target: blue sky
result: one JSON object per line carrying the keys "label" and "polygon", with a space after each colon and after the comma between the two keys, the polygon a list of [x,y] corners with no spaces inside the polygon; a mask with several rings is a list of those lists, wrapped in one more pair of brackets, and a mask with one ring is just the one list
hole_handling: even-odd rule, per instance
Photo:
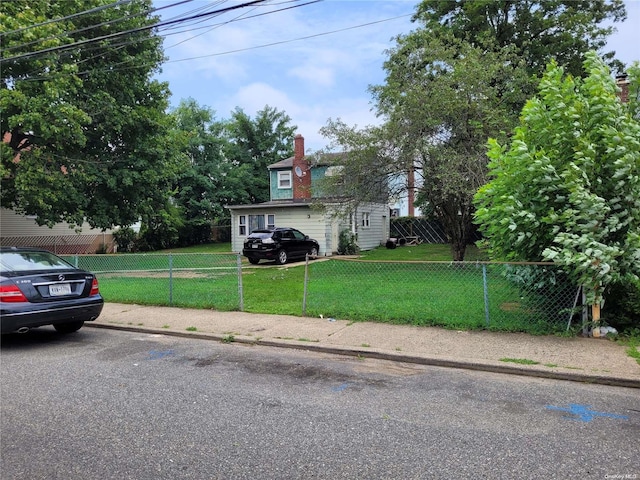
{"label": "blue sky", "polygon": [[[258,4],[178,27],[165,37],[165,53],[169,58],[158,78],[169,83],[172,94],[171,102],[174,107],[183,99],[190,97],[215,111],[217,119],[229,119],[232,110],[239,107],[252,117],[267,104],[287,113],[305,139],[306,150],[315,150],[325,147],[327,142],[318,131],[330,118],[342,120],[349,125],[362,127],[380,122],[372,111],[371,96],[366,88],[384,83],[383,63],[386,59],[385,50],[394,46],[394,37],[408,32],[415,28],[410,19],[418,2],[414,0],[327,0],[260,16],[256,15],[297,4],[280,0],[272,0],[268,6]],[[617,51],[617,58],[628,64],[640,59],[640,0],[627,0],[628,20],[617,26],[618,32],[610,38],[609,49]],[[182,5],[160,11],[164,20],[187,14],[196,14],[240,3],[231,1],[196,0]],[[154,5],[159,7],[171,5],[178,0],[155,0]]]}

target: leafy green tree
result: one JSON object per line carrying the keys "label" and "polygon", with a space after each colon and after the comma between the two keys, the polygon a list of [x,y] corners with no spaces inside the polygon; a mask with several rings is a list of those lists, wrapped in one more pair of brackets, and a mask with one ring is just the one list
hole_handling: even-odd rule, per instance
{"label": "leafy green tree", "polygon": [[86,219],[91,226],[101,228],[129,224],[164,207],[176,174],[180,170],[179,139],[173,136],[171,118],[166,114],[169,92],[166,85],[151,79],[164,59],[161,47],[161,38],[152,30],[157,18],[149,14],[152,0],[107,5],[99,0],[59,2],[33,2],[17,0],[0,3],[0,22],[3,26],[1,37],[3,48],[0,59],[0,130],[6,143],[2,149],[2,204],[19,212],[36,216],[37,223],[50,225],[60,221],[79,224]]}
{"label": "leafy green tree", "polygon": [[473,46],[465,42],[419,30],[399,39],[384,65],[388,76],[384,85],[371,88],[379,114],[385,117],[384,130],[388,149],[398,171],[407,173],[412,169],[416,172],[419,203],[442,223],[451,244],[454,260],[462,260],[472,232],[473,195],[486,179],[486,138],[499,135],[516,124],[516,116],[509,104],[521,102],[522,91],[521,84],[527,81],[526,73],[507,49],[498,52]]}
{"label": "leafy green tree", "polygon": [[[521,120],[510,141],[504,145],[492,138],[489,149],[491,181],[480,189],[476,197],[477,209],[476,217],[487,240],[494,258],[531,261],[550,260],[562,266],[576,283],[585,287],[589,301],[593,306],[593,321],[600,320],[600,307],[606,287],[615,282],[637,282],[640,274],[640,124],[633,116],[635,101],[625,105],[618,99],[616,84],[603,60],[594,52],[589,52],[584,63],[588,76],[583,79],[565,76],[563,68],[552,62],[541,80],[536,97],[528,101],[521,114]],[[637,92],[639,68],[633,67],[631,82]]]}
{"label": "leafy green tree", "polygon": [[[623,0],[422,0],[413,19],[420,21],[430,31],[445,30],[458,38],[478,46],[485,44],[489,38],[499,48],[514,47],[524,60],[531,75],[539,78],[547,63],[554,59],[574,76],[582,76],[583,55],[590,50],[602,50],[606,45],[607,38],[614,30],[612,23],[626,20],[626,10]],[[616,52],[608,52],[603,56],[620,71],[623,66],[619,61],[612,61]]]}
{"label": "leafy green tree", "polygon": [[234,168],[227,179],[229,183],[229,188],[235,192],[234,198],[239,203],[260,203],[270,200],[269,181],[267,166],[289,157],[293,156],[293,139],[297,127],[291,124],[291,118],[285,113],[267,105],[257,113],[254,120],[241,109],[237,108],[233,113],[231,118],[226,125],[226,130],[230,145],[227,157],[234,162]]}
{"label": "leafy green tree", "polygon": [[224,122],[215,120],[215,113],[207,107],[200,107],[194,99],[181,100],[179,105],[172,113],[175,118],[177,129],[185,135],[188,143],[183,152],[188,156],[188,166],[179,175],[174,196],[175,201],[182,209],[184,221],[180,234],[182,244],[195,244],[208,242],[211,238],[211,227],[214,221],[228,216],[228,211],[223,207],[234,200],[234,194],[230,189],[230,182],[226,181],[233,167],[232,162],[225,157],[229,147],[228,139],[224,135]]}

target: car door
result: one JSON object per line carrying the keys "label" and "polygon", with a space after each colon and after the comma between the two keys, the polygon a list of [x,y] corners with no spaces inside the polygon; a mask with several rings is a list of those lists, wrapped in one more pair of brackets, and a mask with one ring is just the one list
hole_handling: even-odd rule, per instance
{"label": "car door", "polygon": [[293,243],[294,241],[295,247],[295,255],[299,257],[304,257],[309,249],[307,237],[303,233],[295,229],[291,232],[294,238]]}
{"label": "car door", "polygon": [[280,232],[280,242],[281,246],[287,253],[289,257],[293,257],[297,255],[297,251],[296,242],[295,238],[291,230],[284,230]]}

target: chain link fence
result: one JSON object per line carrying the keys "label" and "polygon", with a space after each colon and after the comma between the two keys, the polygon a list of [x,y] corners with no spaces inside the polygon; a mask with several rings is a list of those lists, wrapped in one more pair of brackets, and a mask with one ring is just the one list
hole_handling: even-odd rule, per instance
{"label": "chain link fence", "polygon": [[[432,220],[422,217],[399,217],[397,218],[392,218],[390,224],[390,237],[401,239],[413,239],[417,240],[421,243],[440,244],[448,244],[448,239],[442,224],[436,220]],[[481,239],[481,235],[475,230],[471,235],[470,242],[475,242]]]}
{"label": "chain link fence", "polygon": [[478,262],[388,262],[338,259],[326,262],[310,263],[306,277],[306,301],[303,313],[307,315],[421,325],[441,325],[449,328],[470,329],[486,328],[507,331],[522,331],[546,333],[566,327],[581,311],[576,303],[578,288],[567,279],[566,275],[552,264],[517,264]]}
{"label": "chain link fence", "polygon": [[131,254],[109,255],[76,255],[63,257],[69,262],[78,267],[95,273],[99,281],[101,292],[107,301],[191,308],[208,308],[226,311],[243,309],[241,262],[238,254],[194,254]]}
{"label": "chain link fence", "polygon": [[[545,333],[565,329],[572,321],[579,322],[578,288],[553,264],[525,264],[478,262],[421,262],[369,261],[337,257],[280,267],[268,264],[249,266],[242,263],[240,254],[151,254],[77,255],[65,257],[73,264],[97,274],[103,295],[107,301],[224,310],[244,310],[244,294],[252,299],[251,311],[263,313],[280,313],[273,310],[275,302],[283,305],[288,302],[302,315],[330,317],[358,321],[374,321],[420,325],[437,325],[460,329],[488,329]],[[251,280],[243,287],[243,275],[251,275]]]}

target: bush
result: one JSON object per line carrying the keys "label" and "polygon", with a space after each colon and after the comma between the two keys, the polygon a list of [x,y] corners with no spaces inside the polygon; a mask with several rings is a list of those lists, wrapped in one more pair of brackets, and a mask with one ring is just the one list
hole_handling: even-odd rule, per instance
{"label": "bush", "polygon": [[640,282],[635,283],[615,284],[611,285],[605,295],[605,303],[602,312],[603,319],[609,325],[614,327],[619,331],[636,328],[640,328]]}
{"label": "bush", "polygon": [[343,255],[354,255],[359,253],[359,248],[356,242],[356,235],[348,230],[344,230],[340,232],[339,237],[338,254]]}
{"label": "bush", "polygon": [[116,244],[119,252],[126,253],[130,253],[135,251],[136,249],[137,233],[130,227],[124,227],[126,228],[121,228],[113,232],[113,237]]}

